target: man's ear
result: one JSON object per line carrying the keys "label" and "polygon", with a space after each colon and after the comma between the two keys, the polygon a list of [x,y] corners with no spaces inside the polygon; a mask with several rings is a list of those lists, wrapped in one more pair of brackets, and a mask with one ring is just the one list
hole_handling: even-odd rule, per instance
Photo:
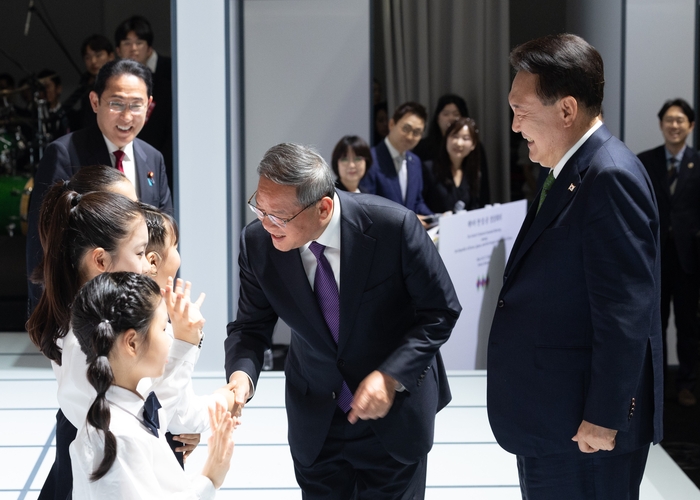
{"label": "man's ear", "polygon": [[157,276],[159,266],[162,261],[162,257],[155,251],[151,251],[147,253],[146,258],[149,264],[149,274],[153,277]]}
{"label": "man's ear", "polygon": [[319,200],[319,212],[322,219],[324,220],[332,215],[333,203],[334,205],[333,199],[327,196]]}
{"label": "man's ear", "polygon": [[563,120],[564,120],[565,127],[571,126],[574,122],[578,114],[578,103],[574,97],[571,96],[567,96],[560,99],[559,105],[561,110]]}
{"label": "man's ear", "polygon": [[95,91],[91,91],[89,95],[89,98],[91,106],[94,112],[97,113],[98,108],[99,104],[99,98],[96,92]]}

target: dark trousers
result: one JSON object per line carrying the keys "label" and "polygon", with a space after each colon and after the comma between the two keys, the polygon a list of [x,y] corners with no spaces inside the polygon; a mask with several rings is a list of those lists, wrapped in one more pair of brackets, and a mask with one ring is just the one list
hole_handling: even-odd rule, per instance
{"label": "dark trousers", "polygon": [[669,236],[662,253],[661,290],[661,307],[664,368],[667,364],[666,332],[669,320],[671,299],[673,299],[675,322],[677,333],[677,351],[679,362],[679,368],[676,381],[678,390],[685,389],[693,390],[697,379],[696,370],[698,359],[698,320],[697,316],[700,281],[697,274],[688,274],[684,272],[680,264],[672,236]]}
{"label": "dark trousers", "polygon": [[390,456],[370,427],[369,423],[361,420],[351,426],[345,414],[337,408],[329,433],[319,455],[313,464],[306,467],[294,460],[296,479],[302,490],[302,499],[329,499],[346,500],[351,499],[415,499],[424,499],[427,461],[427,456],[416,463],[407,465],[397,461]]}
{"label": "dark trousers", "polygon": [[39,496],[39,500],[64,500],[72,498],[72,476],[71,461],[69,451],[69,447],[76,436],[77,430],[64,415],[60,408],[56,415],[56,453],[55,460],[42,488]]}
{"label": "dark trousers", "polygon": [[638,500],[640,487],[649,451],[649,444],[642,448],[626,454],[609,456],[600,451],[580,458],[536,458],[517,456],[517,463],[523,500]]}

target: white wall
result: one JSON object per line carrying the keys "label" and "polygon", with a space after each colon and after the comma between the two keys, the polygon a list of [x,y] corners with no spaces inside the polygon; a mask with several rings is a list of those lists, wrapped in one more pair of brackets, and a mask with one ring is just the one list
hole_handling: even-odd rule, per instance
{"label": "white wall", "polygon": [[670,98],[681,97],[693,105],[694,98],[695,44],[695,2],[691,0],[666,0],[662,2],[650,0],[627,0],[625,114],[625,142],[635,154],[659,145],[663,142],[659,127],[657,114],[663,103]]}
{"label": "white wall", "polygon": [[371,83],[370,72],[370,0],[244,0],[244,30],[246,190],[250,195],[256,189],[257,181],[256,167],[266,150],[280,142],[295,142],[315,146],[326,160],[330,161],[332,149],[344,134],[357,134],[370,142]]}
{"label": "white wall", "polygon": [[[226,1],[195,2],[190,0],[173,0],[174,22],[173,28],[175,63],[176,95],[174,100],[176,173],[175,177],[176,209],[180,224],[180,251],[182,258],[181,276],[193,283],[193,297],[204,291],[207,295],[202,311],[207,321],[205,327],[206,339],[196,368],[201,371],[222,370],[224,357],[223,343],[230,310],[229,283],[230,278],[228,201],[230,192],[228,170],[229,136],[227,132],[227,88],[226,29]],[[235,96],[236,80],[231,85]]]}

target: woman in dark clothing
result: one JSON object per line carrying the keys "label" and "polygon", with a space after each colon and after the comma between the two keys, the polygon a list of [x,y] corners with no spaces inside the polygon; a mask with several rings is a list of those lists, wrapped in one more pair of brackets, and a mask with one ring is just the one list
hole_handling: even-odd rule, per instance
{"label": "woman in dark clothing", "polygon": [[372,164],[372,159],[370,149],[366,142],[358,136],[349,135],[343,137],[336,145],[332,154],[331,166],[337,178],[336,184],[336,188],[344,191],[355,192],[360,192],[359,185],[360,181],[364,176]]}
{"label": "woman in dark clothing", "polygon": [[456,204],[460,201],[464,203],[464,209],[469,210],[484,207],[484,202],[480,199],[481,185],[483,178],[481,156],[479,145],[479,134],[474,120],[463,117],[455,121],[447,128],[439,150],[434,161],[428,161],[424,163],[424,189],[423,196],[426,203],[430,209],[437,213],[442,213],[453,210]]}

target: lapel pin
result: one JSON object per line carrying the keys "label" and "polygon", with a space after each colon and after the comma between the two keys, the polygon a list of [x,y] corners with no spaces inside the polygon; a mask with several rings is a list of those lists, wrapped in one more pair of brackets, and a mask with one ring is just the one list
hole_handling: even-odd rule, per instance
{"label": "lapel pin", "polygon": [[572,182],[568,188],[569,191],[572,192],[574,191],[576,186],[575,186]]}
{"label": "lapel pin", "polygon": [[153,185],[154,172],[153,171],[149,171],[147,175],[148,184],[152,187]]}
{"label": "lapel pin", "polygon": [[693,162],[689,162],[687,166],[690,170],[691,169],[694,167],[694,163]]}

